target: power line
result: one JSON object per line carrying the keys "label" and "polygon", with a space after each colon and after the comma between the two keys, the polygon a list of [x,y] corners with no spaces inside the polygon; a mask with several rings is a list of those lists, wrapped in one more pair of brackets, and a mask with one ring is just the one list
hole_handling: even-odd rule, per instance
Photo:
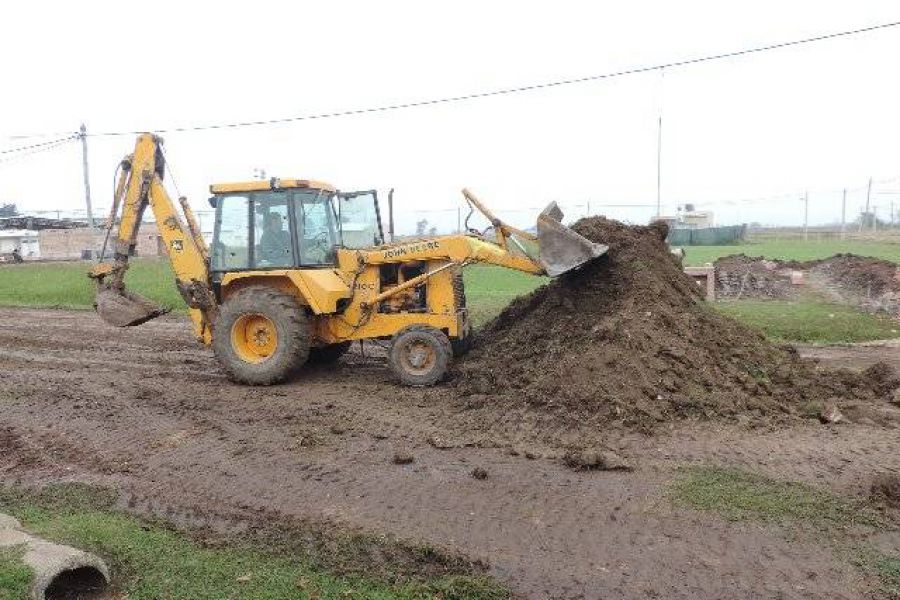
{"label": "power line", "polygon": [[69,136],[50,141],[33,144],[2,150],[0,150],[0,154],[7,154],[25,151],[42,147],[55,145],[57,144],[75,139],[76,135],[74,134],[69,135]]}
{"label": "power line", "polygon": [[0,164],[11,162],[35,154],[47,151],[53,150],[75,139],[74,137],[70,137],[43,144],[33,145],[31,150],[24,149],[20,152],[0,159]]}
{"label": "power line", "polygon": [[[609,79],[667,69],[671,69],[709,62],[740,57],[765,52],[868,33],[879,30],[900,26],[900,21],[896,21],[789,41],[770,44],[733,51],[651,65],[640,66],[602,74],[566,79],[467,94],[378,106],[280,118],[155,129],[151,131],[158,133],[173,133],[261,126],[351,116],[454,103],[497,96],[508,95]],[[88,134],[93,137],[106,137],[141,134],[145,131],[110,131]]]}

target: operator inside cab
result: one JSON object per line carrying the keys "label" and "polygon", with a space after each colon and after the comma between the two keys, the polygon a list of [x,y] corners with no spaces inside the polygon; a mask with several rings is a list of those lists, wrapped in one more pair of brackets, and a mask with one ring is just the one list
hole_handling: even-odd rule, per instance
{"label": "operator inside cab", "polygon": [[263,232],[256,250],[258,260],[271,265],[284,266],[290,266],[292,262],[292,251],[290,234],[284,227],[282,216],[276,212],[270,212],[265,218]]}

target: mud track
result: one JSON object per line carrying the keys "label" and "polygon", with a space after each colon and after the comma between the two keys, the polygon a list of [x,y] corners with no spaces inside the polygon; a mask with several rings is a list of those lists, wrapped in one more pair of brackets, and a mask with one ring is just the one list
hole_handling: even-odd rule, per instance
{"label": "mud track", "polygon": [[[0,481],[29,483],[74,480],[113,485],[132,498],[137,509],[170,518],[209,522],[241,512],[301,519],[443,547],[489,563],[491,572],[524,598],[869,598],[873,583],[815,539],[801,534],[792,537],[752,523],[733,523],[671,506],[664,493],[679,464],[708,463],[740,465],[776,476],[812,482],[851,497],[865,496],[873,474],[900,470],[897,416],[887,408],[863,423],[831,428],[813,424],[763,430],[685,422],[653,437],[624,432],[594,432],[595,438],[637,460],[633,473],[573,472],[557,461],[566,440],[533,439],[516,430],[515,419],[473,430],[466,403],[448,388],[424,391],[395,388],[382,358],[351,353],[336,368],[311,371],[291,384],[267,388],[233,386],[222,376],[209,352],[193,344],[185,321],[167,317],[128,331],[111,329],[87,312],[0,309]],[[405,466],[391,460],[400,448],[410,451],[415,461]],[[897,550],[900,540],[885,533],[884,547]],[[900,349],[880,346],[875,353],[897,357]],[[488,472],[485,480],[470,476],[476,466]]]}

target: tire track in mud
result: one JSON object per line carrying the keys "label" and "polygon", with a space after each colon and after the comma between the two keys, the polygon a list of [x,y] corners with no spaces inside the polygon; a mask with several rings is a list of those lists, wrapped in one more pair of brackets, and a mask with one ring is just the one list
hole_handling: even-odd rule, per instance
{"label": "tire track in mud", "polygon": [[[630,598],[643,595],[670,598],[862,598],[867,585],[854,570],[809,541],[785,539],[753,524],[733,524],[668,506],[662,491],[680,462],[725,462],[820,483],[852,494],[872,468],[900,468],[892,450],[900,440],[896,428],[853,426],[833,432],[815,427],[761,432],[688,424],[656,438],[611,432],[605,442],[641,459],[636,473],[574,473],[547,459],[529,460],[491,446],[491,431],[468,431],[466,402],[452,396],[452,390],[406,390],[394,386],[381,359],[351,356],[333,371],[318,369],[287,385],[252,389],[231,384],[222,376],[209,352],[193,343],[186,323],[175,319],[157,321],[132,330],[113,330],[98,323],[90,313],[0,309],[0,472],[4,480],[78,478],[111,484],[146,500],[156,514],[187,513],[210,520],[238,511],[317,521],[443,547],[489,563],[493,572],[526,598]],[[403,447],[416,458],[409,466],[392,465],[392,455]],[[437,433],[454,443],[441,451],[426,441]],[[470,476],[476,466],[488,471],[482,482]],[[559,450],[532,440],[549,457]]]}

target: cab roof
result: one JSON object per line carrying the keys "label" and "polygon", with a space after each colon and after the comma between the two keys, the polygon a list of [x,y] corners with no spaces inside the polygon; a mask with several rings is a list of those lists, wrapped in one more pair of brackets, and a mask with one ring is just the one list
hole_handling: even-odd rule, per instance
{"label": "cab roof", "polygon": [[325,182],[303,179],[283,179],[273,178],[269,180],[256,180],[247,182],[225,183],[214,184],[210,185],[210,192],[214,194],[218,194],[242,192],[263,191],[278,189],[307,188],[326,191],[334,193],[337,189]]}

